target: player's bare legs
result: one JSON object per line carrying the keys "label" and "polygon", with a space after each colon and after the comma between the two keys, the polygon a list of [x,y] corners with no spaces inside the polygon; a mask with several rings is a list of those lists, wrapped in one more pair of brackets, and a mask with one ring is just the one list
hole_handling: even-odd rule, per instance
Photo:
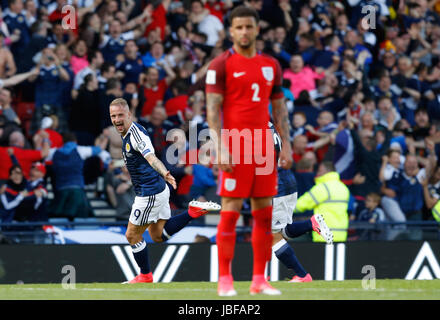
{"label": "player's bare legs", "polygon": [[130,245],[134,245],[139,242],[143,240],[143,234],[150,225],[148,224],[142,226],[138,226],[133,224],[129,221],[128,224],[125,236]]}
{"label": "player's bare legs", "polygon": [[169,220],[165,220],[161,219],[154,223],[149,226],[148,231],[152,240],[157,243],[163,242],[163,233],[164,227],[166,223]]}
{"label": "player's bare legs", "polygon": [[271,251],[273,237],[271,232],[272,220],[272,197],[262,197],[260,198],[252,198],[251,203],[253,222],[252,236],[251,240],[253,249],[253,273],[252,282],[250,290],[250,294],[257,294],[259,293],[271,295],[277,295],[282,293],[271,286],[264,277],[264,273],[267,261],[271,260],[272,249]]}
{"label": "player's bare legs", "polygon": [[281,233],[282,232],[276,232],[278,233],[273,233],[273,236],[272,245],[274,245],[280,241],[284,239],[284,238]]}
{"label": "player's bare legs", "polygon": [[125,235],[127,240],[132,248],[133,255],[140,269],[140,274],[133,279],[127,283],[144,283],[153,282],[153,279],[149,261],[147,245],[143,237],[144,232],[150,225],[148,224],[140,226],[135,225],[130,222],[128,222],[127,230]]}
{"label": "player's bare legs", "polygon": [[218,226],[217,237],[216,237],[218,249],[219,271],[218,294],[221,296],[232,296],[237,294],[233,287],[233,281],[231,265],[233,259],[236,239],[236,223],[240,215],[240,211],[242,207],[243,201],[241,198],[222,197],[222,206],[220,222]]}

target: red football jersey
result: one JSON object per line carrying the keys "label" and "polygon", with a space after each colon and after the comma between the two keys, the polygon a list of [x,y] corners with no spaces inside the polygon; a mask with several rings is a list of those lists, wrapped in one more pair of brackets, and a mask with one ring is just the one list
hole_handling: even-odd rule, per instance
{"label": "red football jersey", "polygon": [[271,99],[283,98],[282,85],[282,72],[278,61],[271,56],[259,53],[250,59],[237,53],[231,48],[223,53],[212,61],[209,66],[206,77],[206,93],[218,93],[223,95],[224,99],[222,108],[223,116],[223,128],[227,129],[231,129],[235,128],[240,129],[248,128],[253,129],[267,129],[270,118],[268,107]]}
{"label": "red football jersey", "polygon": [[156,87],[152,88],[147,88],[145,87],[143,88],[144,92],[145,101],[142,107],[141,114],[142,117],[146,116],[151,114],[158,101],[161,100],[163,101],[168,86],[164,78],[158,82],[158,83]]}

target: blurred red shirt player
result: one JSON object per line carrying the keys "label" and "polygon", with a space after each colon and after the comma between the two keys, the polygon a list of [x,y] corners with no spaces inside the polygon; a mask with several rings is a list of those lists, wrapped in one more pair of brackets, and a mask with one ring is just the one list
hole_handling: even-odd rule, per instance
{"label": "blurred red shirt player", "polygon": [[[225,136],[230,142],[236,140],[224,135],[217,147],[217,162],[221,171],[219,181],[219,194],[222,198],[221,220],[218,226],[217,237],[219,268],[218,295],[223,296],[231,296],[237,294],[234,289],[231,268],[235,245],[235,226],[241,210],[244,198],[251,198],[251,207],[253,219],[252,241],[253,253],[253,274],[250,294],[261,293],[271,295],[280,294],[280,291],[272,287],[264,277],[266,263],[271,257],[272,234],[271,233],[272,197],[277,194],[277,166],[272,135],[266,135],[270,118],[268,106],[271,101],[273,108],[273,121],[285,147],[280,152],[280,165],[284,168],[290,168],[292,163],[287,112],[281,87],[282,83],[282,75],[280,65],[274,58],[257,52],[255,45],[256,38],[259,32],[258,23],[259,19],[257,11],[244,6],[239,6],[232,11],[230,16],[231,26],[229,30],[233,41],[233,47],[221,54],[210,63],[206,77],[207,118],[210,129],[219,137],[225,133],[225,129],[237,129],[238,135],[242,136],[249,132],[253,133],[244,138],[244,143],[240,145],[239,152],[233,148],[234,142],[228,144],[229,148],[225,147]],[[246,144],[251,139],[251,160],[249,164],[249,150]],[[258,156],[267,156],[265,163],[258,162]],[[270,168],[268,172],[262,174],[261,167]],[[267,154],[265,152],[266,140],[268,144]],[[263,134],[258,138],[257,130]],[[273,153],[269,153],[270,147]]]}

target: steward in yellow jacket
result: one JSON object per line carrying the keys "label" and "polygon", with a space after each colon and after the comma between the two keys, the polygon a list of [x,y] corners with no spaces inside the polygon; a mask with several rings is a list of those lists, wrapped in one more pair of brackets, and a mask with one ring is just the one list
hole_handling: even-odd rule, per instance
{"label": "steward in yellow jacket", "polygon": [[[332,162],[324,161],[319,165],[315,180],[316,184],[307,192],[302,195],[298,200],[296,206],[296,211],[302,212],[313,209],[315,214],[322,214],[326,223],[333,233],[334,237],[334,242],[343,242],[347,240],[347,230],[349,223],[348,207],[350,194],[349,190],[345,184],[341,181],[338,173],[336,172]],[[313,241],[318,242],[322,242],[325,240],[315,232],[313,232]]]}

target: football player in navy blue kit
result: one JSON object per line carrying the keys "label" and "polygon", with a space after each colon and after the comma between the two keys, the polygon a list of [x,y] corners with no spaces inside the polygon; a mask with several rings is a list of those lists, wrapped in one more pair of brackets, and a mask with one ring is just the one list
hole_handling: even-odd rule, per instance
{"label": "football player in navy blue kit", "polygon": [[210,202],[190,201],[188,211],[172,217],[169,204],[169,197],[170,193],[167,183],[176,188],[176,181],[160,160],[155,155],[151,141],[145,128],[132,120],[132,116],[127,103],[124,99],[119,98],[112,101],[109,107],[111,122],[122,137],[122,155],[131,178],[136,195],[132,208],[127,228],[126,237],[131,246],[134,257],[140,269],[140,274],[127,283],[138,283],[153,282],[153,277],[150,266],[146,242],[142,236],[147,229],[153,241],[158,242],[166,241],[171,236],[179,231],[193,219],[202,216],[209,211],[220,210],[220,205]]}
{"label": "football player in navy blue kit", "polygon": [[[310,219],[303,221],[297,221],[293,222],[292,216],[296,206],[297,198],[297,184],[293,172],[289,169],[284,169],[279,166],[277,167],[278,179],[278,193],[273,199],[272,226],[272,232],[273,236],[272,245],[272,249],[278,259],[288,268],[294,270],[295,276],[288,282],[312,282],[312,277],[306,271],[297,258],[293,249],[285,239],[298,237],[308,232],[313,231],[317,232],[325,239],[327,243],[331,244],[333,240],[333,234],[326,224],[322,215],[316,214]],[[272,123],[269,123],[269,127],[272,131],[277,155],[281,150],[281,140]]]}

